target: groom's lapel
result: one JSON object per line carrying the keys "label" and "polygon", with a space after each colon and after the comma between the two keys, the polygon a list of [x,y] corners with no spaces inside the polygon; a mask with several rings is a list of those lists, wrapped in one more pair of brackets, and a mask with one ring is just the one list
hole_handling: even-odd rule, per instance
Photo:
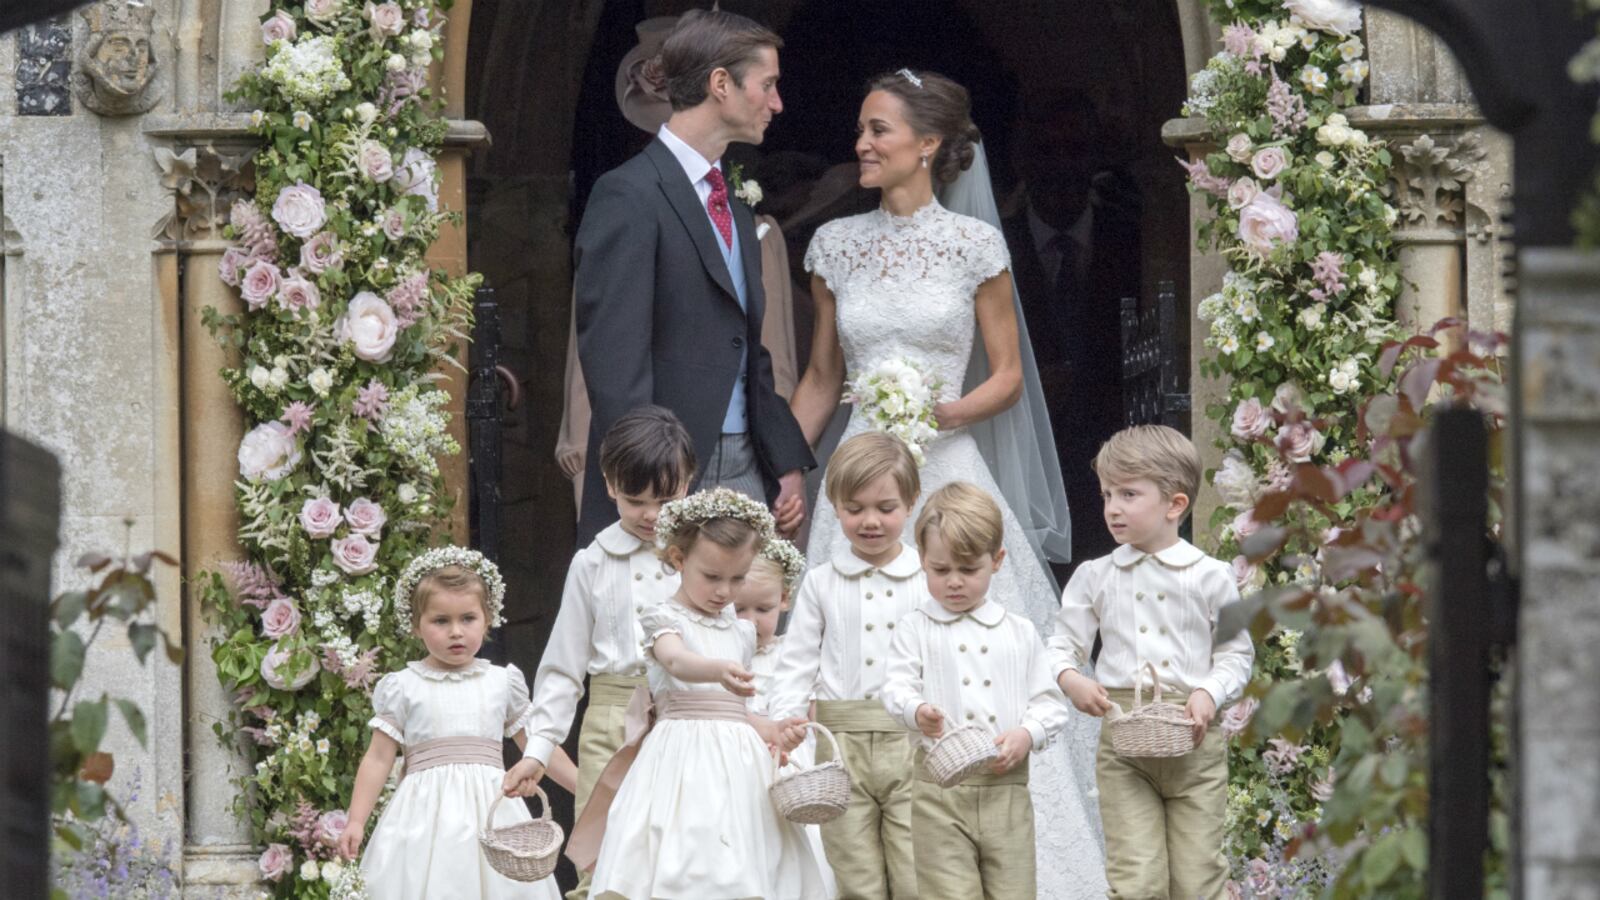
{"label": "groom's lapel", "polygon": [[671,152],[657,137],[651,141],[645,151],[657,168],[663,192],[692,239],[705,269],[737,304],[737,292],[720,250],[707,213],[683,169]]}
{"label": "groom's lapel", "polygon": [[733,197],[730,202],[735,228],[739,238],[741,256],[747,287],[747,296],[750,307],[746,312],[755,318],[761,318],[765,292],[756,290],[763,285],[762,255],[760,242],[756,235],[753,211],[741,200]]}

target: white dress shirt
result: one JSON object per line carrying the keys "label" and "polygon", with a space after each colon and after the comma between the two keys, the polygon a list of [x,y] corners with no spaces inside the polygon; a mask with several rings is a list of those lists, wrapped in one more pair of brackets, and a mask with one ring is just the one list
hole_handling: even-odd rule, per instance
{"label": "white dress shirt", "polygon": [[671,596],[679,588],[679,576],[667,570],[652,547],[630,534],[617,522],[600,532],[592,543],[576,554],[568,570],[561,605],[535,677],[532,716],[528,726],[527,755],[547,764],[554,748],[566,740],[582,692],[584,675],[640,676],[646,673],[641,648],[643,636],[637,615]]}
{"label": "white dress shirt", "polygon": [[1239,697],[1249,679],[1255,650],[1247,631],[1215,646],[1213,636],[1220,609],[1240,598],[1230,567],[1183,540],[1153,555],[1121,544],[1113,553],[1079,566],[1065,590],[1054,635],[1048,641],[1056,674],[1068,669],[1082,670],[1098,629],[1103,647],[1094,668],[1097,681],[1109,688],[1133,689],[1138,677],[1149,687],[1149,674],[1139,675],[1145,663],[1153,664],[1164,689],[1176,689],[1180,705],[1194,689],[1206,689],[1219,709]]}
{"label": "white dress shirt", "polygon": [[[1046,649],[1032,623],[989,600],[967,613],[951,613],[930,597],[899,621],[892,644],[888,675],[881,694],[886,711],[917,732],[916,711],[926,702],[944,713],[947,730],[966,725],[978,725],[997,735],[1020,726],[1030,733],[1033,750],[1039,750],[1068,722],[1069,712],[1065,698],[1055,682]],[[934,740],[918,735],[924,746],[931,746]]]}
{"label": "white dress shirt", "polygon": [[898,557],[878,568],[856,556],[847,546],[828,562],[808,570],[797,593],[774,683],[774,696],[771,707],[774,718],[805,716],[810,701],[877,699],[884,681],[891,640],[899,621],[927,596],[925,578],[916,548],[904,544]]}

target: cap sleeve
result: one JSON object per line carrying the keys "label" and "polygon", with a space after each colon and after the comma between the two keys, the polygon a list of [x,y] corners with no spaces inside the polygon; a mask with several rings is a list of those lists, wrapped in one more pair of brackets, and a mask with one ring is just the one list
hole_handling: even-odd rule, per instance
{"label": "cap sleeve", "polygon": [[964,222],[962,252],[973,289],[989,279],[1009,269],[1011,265],[1010,255],[1002,233],[993,226],[980,220],[974,219]]}
{"label": "cap sleeve", "polygon": [[508,663],[505,667],[507,683],[507,704],[505,712],[505,736],[509,738],[524,730],[532,716],[533,711],[527,679],[517,666]]}
{"label": "cap sleeve", "polygon": [[837,274],[837,255],[834,251],[835,243],[832,239],[832,223],[826,223],[815,232],[804,257],[804,269],[822,278],[828,285],[830,290],[837,292],[838,283]]}
{"label": "cap sleeve", "polygon": [[757,644],[757,637],[754,623],[742,618],[735,621],[734,626],[741,639],[741,663],[745,669],[749,670],[753,665],[754,654]]}
{"label": "cap sleeve", "polygon": [[375,730],[383,733],[404,746],[405,699],[403,688],[403,672],[396,672],[385,675],[376,685],[373,694],[373,716],[367,724]]}
{"label": "cap sleeve", "polygon": [[657,639],[662,635],[672,633],[683,636],[686,626],[686,621],[672,609],[670,603],[662,602],[649,607],[638,615],[644,638],[642,646],[645,653],[650,654]]}

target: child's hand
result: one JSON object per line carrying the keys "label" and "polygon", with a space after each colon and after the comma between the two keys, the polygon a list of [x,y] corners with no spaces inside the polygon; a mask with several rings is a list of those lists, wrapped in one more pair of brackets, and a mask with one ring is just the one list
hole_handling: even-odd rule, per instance
{"label": "child's hand", "polygon": [[754,675],[735,661],[722,661],[718,667],[720,671],[718,680],[722,687],[737,696],[750,697],[755,695]]}
{"label": "child's hand", "polygon": [[507,796],[530,796],[534,794],[538,784],[545,772],[545,766],[534,758],[524,758],[507,771],[503,779],[503,793]]}
{"label": "child's hand", "polygon": [[1021,762],[1032,748],[1032,736],[1025,728],[1017,727],[996,736],[994,743],[998,750],[998,754],[992,765],[992,772],[999,774],[1008,771]]}
{"label": "child's hand", "polygon": [[804,742],[807,734],[807,720],[803,718],[792,718],[774,723],[779,729],[776,744],[785,754],[791,753]]}
{"label": "child's hand", "polygon": [[346,826],[337,839],[336,844],[336,849],[340,857],[348,861],[353,861],[357,859],[364,835],[365,821],[349,820]]}
{"label": "child's hand", "polygon": [[921,733],[930,738],[939,738],[944,732],[944,714],[931,704],[924,703],[917,708],[916,715],[917,724]]}
{"label": "child's hand", "polygon": [[1185,707],[1186,712],[1193,722],[1194,741],[1197,746],[1203,741],[1209,724],[1216,712],[1215,702],[1208,691],[1202,688],[1192,692]]}
{"label": "child's hand", "polygon": [[1059,678],[1059,685],[1077,710],[1088,715],[1102,717],[1111,710],[1111,702],[1104,686],[1074,670],[1064,670]]}

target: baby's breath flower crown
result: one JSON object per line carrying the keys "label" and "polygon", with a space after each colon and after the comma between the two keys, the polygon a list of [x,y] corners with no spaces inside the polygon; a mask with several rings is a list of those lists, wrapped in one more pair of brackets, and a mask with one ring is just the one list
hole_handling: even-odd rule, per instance
{"label": "baby's breath flower crown", "polygon": [[394,591],[394,613],[402,631],[409,632],[411,625],[411,599],[421,581],[435,570],[449,566],[457,566],[475,572],[487,586],[486,600],[490,627],[500,627],[504,622],[502,613],[505,590],[505,585],[498,566],[477,551],[456,546],[447,546],[432,549],[414,558],[397,581]]}
{"label": "baby's breath flower crown", "polygon": [[776,537],[765,540],[760,549],[758,555],[779,565],[784,570],[785,590],[794,591],[805,571],[805,557],[791,541]]}
{"label": "baby's breath flower crown", "polygon": [[656,523],[657,546],[663,550],[672,544],[674,536],[687,525],[695,525],[719,518],[730,518],[742,521],[754,528],[762,544],[774,539],[775,521],[765,505],[741,493],[725,488],[715,488],[701,491],[680,500],[673,501],[663,506]]}

